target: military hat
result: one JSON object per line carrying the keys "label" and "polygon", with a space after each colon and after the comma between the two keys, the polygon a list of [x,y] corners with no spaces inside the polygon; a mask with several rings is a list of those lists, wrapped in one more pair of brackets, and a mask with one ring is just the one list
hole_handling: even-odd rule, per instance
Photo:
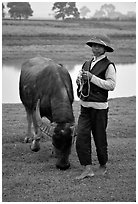
{"label": "military hat", "polygon": [[99,44],[105,47],[106,49],[105,48],[106,52],[112,52],[115,50],[111,47],[110,42],[110,40],[107,36],[103,35],[93,35],[91,39],[85,43],[89,46],[92,47],[93,44]]}

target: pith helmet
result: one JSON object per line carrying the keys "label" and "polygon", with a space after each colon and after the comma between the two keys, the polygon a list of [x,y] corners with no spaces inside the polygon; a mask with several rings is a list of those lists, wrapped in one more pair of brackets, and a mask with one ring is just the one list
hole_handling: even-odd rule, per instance
{"label": "pith helmet", "polygon": [[106,48],[106,52],[113,52],[114,50],[110,45],[110,40],[107,36],[103,35],[93,35],[91,39],[86,43],[88,46],[92,47],[93,44],[99,44],[105,47]]}

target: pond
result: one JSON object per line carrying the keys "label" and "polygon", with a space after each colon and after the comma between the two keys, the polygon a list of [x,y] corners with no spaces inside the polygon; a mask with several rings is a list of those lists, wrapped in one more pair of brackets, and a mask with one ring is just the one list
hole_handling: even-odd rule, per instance
{"label": "pond", "polygon": [[[117,84],[115,90],[109,92],[109,98],[127,97],[132,96],[136,96],[136,64],[118,64],[116,65],[117,73]],[[3,64],[2,75],[2,103],[21,103],[19,95],[19,84],[20,68],[21,66],[17,64],[15,65],[9,65]],[[70,73],[72,80],[73,84],[74,94],[75,100],[79,100],[76,93],[77,86],[76,83],[76,77],[82,65],[81,65],[77,64],[79,65],[74,65],[73,69],[72,67],[68,65],[66,66]]]}

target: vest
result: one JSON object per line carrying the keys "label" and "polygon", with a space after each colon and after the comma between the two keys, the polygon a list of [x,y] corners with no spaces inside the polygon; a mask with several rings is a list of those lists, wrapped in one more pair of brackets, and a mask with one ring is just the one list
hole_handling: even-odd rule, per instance
{"label": "vest", "polygon": [[[80,85],[78,86],[77,93],[78,96],[81,100],[91,102],[107,102],[108,96],[108,90],[103,89],[92,83],[90,82],[88,85],[88,82],[86,82],[83,86],[81,93],[80,91],[79,93]],[[96,63],[90,71],[91,64],[93,59],[85,62],[82,67],[82,70],[88,71],[98,77],[105,80],[105,74],[107,69],[109,65],[109,64],[113,64],[114,68],[115,67],[114,63],[113,63],[105,57],[106,58],[104,58]],[[88,94],[89,89],[89,85],[90,83],[90,91]],[[83,97],[86,96],[88,97]]]}

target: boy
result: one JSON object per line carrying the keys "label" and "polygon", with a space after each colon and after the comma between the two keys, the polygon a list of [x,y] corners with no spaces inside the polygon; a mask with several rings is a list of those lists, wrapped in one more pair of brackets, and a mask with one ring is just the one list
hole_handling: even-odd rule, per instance
{"label": "boy", "polygon": [[110,44],[110,39],[106,36],[97,35],[92,37],[92,39],[86,43],[86,44],[92,48],[92,52],[94,56],[93,56],[91,60],[87,61],[83,64],[82,71],[81,75],[78,76],[76,82],[78,86],[77,93],[80,99],[81,110],[78,122],[78,128],[76,144],[76,149],[81,166],[82,164],[85,168],[81,175],[75,179],[82,179],[88,177],[93,177],[94,173],[92,168],[91,149],[91,131],[92,133],[95,144],[98,160],[100,165],[99,170],[102,175],[103,175],[107,172],[106,165],[108,158],[106,129],[108,120],[108,91],[113,91],[115,87],[116,83],[116,71],[114,63],[109,60],[106,55],[106,52],[112,52],[114,51]]}

